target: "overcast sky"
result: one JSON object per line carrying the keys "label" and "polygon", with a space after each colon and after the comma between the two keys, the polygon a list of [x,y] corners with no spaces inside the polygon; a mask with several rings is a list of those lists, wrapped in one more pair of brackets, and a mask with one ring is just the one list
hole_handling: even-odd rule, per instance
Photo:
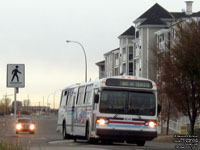
{"label": "overcast sky", "polygon": [[[85,78],[84,61],[84,57],[83,52],[80,46],[74,43],[66,43],[65,40],[74,40],[82,43],[86,51],[88,62],[88,79],[94,80],[98,78],[98,68],[95,63],[104,59],[103,54],[115,48],[119,47],[119,41],[117,37],[132,25],[134,20],[157,2],[168,11],[175,11],[179,12],[186,7],[184,0],[1,0],[0,3],[0,74],[0,99],[6,94],[14,94],[14,88],[6,88],[6,69],[7,64],[25,64],[25,88],[20,88],[17,99],[22,101],[29,97],[32,105],[43,105],[43,96],[45,104],[49,95],[49,101],[52,106],[55,90],[56,92],[56,107],[59,103],[60,94],[59,90],[73,83],[83,82]],[[195,0],[193,4],[193,11],[199,11],[200,1]],[[13,100],[13,95],[9,97]]]}

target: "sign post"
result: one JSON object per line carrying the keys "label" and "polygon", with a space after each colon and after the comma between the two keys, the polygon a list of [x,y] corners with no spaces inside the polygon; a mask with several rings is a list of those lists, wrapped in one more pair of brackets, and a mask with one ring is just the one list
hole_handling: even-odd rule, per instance
{"label": "sign post", "polygon": [[16,117],[17,109],[16,111],[17,105],[16,107],[17,103],[16,105],[17,97],[17,95],[19,88],[24,88],[25,86],[25,65],[23,64],[7,64],[7,87],[10,88],[10,87],[14,88],[14,116],[16,121]]}

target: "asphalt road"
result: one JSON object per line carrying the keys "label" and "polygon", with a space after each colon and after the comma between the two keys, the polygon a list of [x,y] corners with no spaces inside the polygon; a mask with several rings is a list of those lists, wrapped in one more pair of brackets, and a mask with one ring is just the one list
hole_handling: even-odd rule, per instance
{"label": "asphalt road", "polygon": [[31,147],[32,150],[65,150],[63,149],[72,150],[80,150],[78,149],[85,150],[122,150],[120,149],[127,150],[134,150],[132,149],[141,150],[170,150],[175,149],[175,143],[169,142],[162,142],[158,140],[150,141],[151,142],[146,142],[145,146],[141,147],[136,146],[138,145],[123,143],[125,144],[117,143],[113,143],[112,145],[94,144],[89,144],[87,143],[83,140],[77,140],[79,141],[75,142],[72,140],[62,140],[62,136],[61,134],[56,132],[56,128],[57,116],[53,115],[49,116],[45,116],[35,117],[31,118],[36,122],[37,128],[34,134],[25,133],[15,134],[15,123],[13,117],[0,117],[0,138],[9,143],[17,144],[22,145],[27,147]]}

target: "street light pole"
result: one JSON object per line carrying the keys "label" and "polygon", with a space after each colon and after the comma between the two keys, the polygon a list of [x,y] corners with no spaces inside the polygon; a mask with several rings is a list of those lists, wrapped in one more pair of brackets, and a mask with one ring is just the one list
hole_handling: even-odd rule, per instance
{"label": "street light pole", "polygon": [[85,61],[85,82],[87,82],[87,59],[85,50],[83,46],[80,42],[75,41],[71,41],[67,40],[66,42],[68,43],[71,42],[79,44],[81,46],[84,53]]}

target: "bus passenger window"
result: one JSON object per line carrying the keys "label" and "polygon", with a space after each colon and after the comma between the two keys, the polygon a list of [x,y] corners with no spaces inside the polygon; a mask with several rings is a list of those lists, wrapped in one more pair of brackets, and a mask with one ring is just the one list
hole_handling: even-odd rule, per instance
{"label": "bus passenger window", "polygon": [[79,105],[83,104],[85,93],[85,87],[80,87],[79,90],[78,94],[78,98],[76,104]]}
{"label": "bus passenger window", "polygon": [[88,85],[90,86],[87,86],[85,100],[85,104],[91,104],[92,90],[93,85]]}
{"label": "bus passenger window", "polygon": [[68,98],[67,106],[70,107],[68,106],[72,106],[73,102],[73,89],[69,91]]}
{"label": "bus passenger window", "polygon": [[62,96],[61,103],[60,104],[61,106],[65,106],[66,104],[67,98],[67,94],[68,92],[67,91],[63,91]]}

